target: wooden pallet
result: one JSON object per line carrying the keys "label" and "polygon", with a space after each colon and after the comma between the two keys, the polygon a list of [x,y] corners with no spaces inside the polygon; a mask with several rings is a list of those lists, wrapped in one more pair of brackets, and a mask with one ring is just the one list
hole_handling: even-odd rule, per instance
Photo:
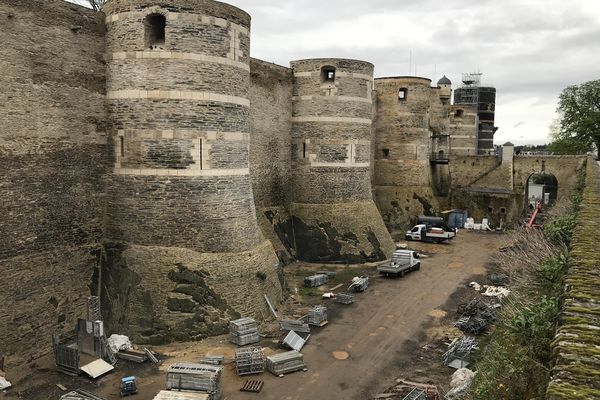
{"label": "wooden pallet", "polygon": [[241,391],[258,393],[261,391],[264,384],[264,381],[260,380],[247,380],[244,385],[240,390]]}

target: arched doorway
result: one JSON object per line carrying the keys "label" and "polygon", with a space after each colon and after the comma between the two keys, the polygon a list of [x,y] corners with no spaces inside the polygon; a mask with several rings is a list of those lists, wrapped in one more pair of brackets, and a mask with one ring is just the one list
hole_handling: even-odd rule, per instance
{"label": "arched doorway", "polygon": [[530,208],[535,207],[539,201],[543,206],[550,207],[556,203],[558,191],[558,179],[552,174],[544,171],[542,172],[533,174],[528,177],[526,188],[526,206]]}

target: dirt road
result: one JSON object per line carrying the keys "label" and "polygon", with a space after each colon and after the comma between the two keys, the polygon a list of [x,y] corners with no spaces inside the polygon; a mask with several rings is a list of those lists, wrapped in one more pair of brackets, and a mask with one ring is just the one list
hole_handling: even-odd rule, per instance
{"label": "dirt road", "polygon": [[[418,344],[434,319],[439,322],[445,313],[439,309],[453,298],[452,294],[471,277],[484,273],[491,254],[503,245],[503,236],[490,233],[461,232],[452,243],[439,245],[410,242],[411,247],[431,256],[421,260],[421,269],[398,279],[378,277],[374,266],[360,266],[342,270],[337,279],[344,282],[354,275],[366,274],[370,276],[370,285],[366,292],[357,294],[355,304],[344,306],[323,300],[328,309],[330,323],[323,328],[313,329],[309,343],[301,350],[309,371],[295,373],[279,378],[267,373],[245,377],[237,377],[232,363],[226,364],[223,375],[223,400],[252,399],[270,400],[323,399],[366,400],[390,386],[395,378],[408,375],[413,378],[421,376],[416,365],[424,359]],[[158,391],[164,388],[166,367],[177,361],[197,362],[204,354],[221,354],[232,360],[236,348],[223,337],[208,339],[200,343],[185,343],[153,348],[168,357],[159,370],[147,363],[142,365],[118,363],[116,371],[94,382],[81,377],[71,378],[54,371],[50,357],[46,366],[40,366],[40,375],[36,377],[35,386],[20,393],[11,392],[7,398],[26,398],[30,400],[58,398],[61,393],[54,383],[60,383],[70,388],[87,388],[107,400],[119,399],[119,381],[122,376],[137,375],[140,391],[134,398],[138,400],[152,400]],[[318,270],[322,265],[294,265],[286,267],[291,288],[301,285],[302,277],[310,273],[310,269]],[[246,378],[265,380],[263,391],[259,394],[239,392]],[[261,343],[268,355],[278,351],[274,341],[266,339]],[[315,296],[304,296],[308,303],[322,302],[319,293]],[[446,370],[442,369],[440,380],[447,381]],[[430,364],[438,364],[438,355],[431,359]],[[426,357],[433,357],[431,351]]]}
{"label": "dirt road", "polygon": [[[466,279],[475,275],[485,273],[485,267],[490,253],[501,246],[502,237],[494,234],[462,232],[452,244],[440,245],[411,243],[412,247],[428,252],[436,252],[429,258],[423,259],[421,270],[411,273],[400,279],[373,278],[367,291],[358,295],[356,303],[341,310],[335,320],[313,336],[302,351],[310,371],[302,373],[297,373],[281,378],[263,375],[259,379],[265,379],[265,388],[259,397],[264,400],[345,399],[367,399],[389,384],[389,380],[402,374],[396,361],[406,355],[403,343],[414,338],[435,312]],[[239,392],[243,379],[227,380],[225,393],[228,399],[252,399],[254,395]],[[349,357],[344,360],[336,359],[335,354],[341,359],[345,351]]]}

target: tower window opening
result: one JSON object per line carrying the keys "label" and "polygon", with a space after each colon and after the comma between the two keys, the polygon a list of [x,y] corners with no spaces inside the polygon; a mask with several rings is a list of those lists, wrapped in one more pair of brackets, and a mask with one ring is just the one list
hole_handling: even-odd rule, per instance
{"label": "tower window opening", "polygon": [[307,149],[306,142],[303,142],[303,158],[306,158],[307,154]]}
{"label": "tower window opening", "polygon": [[334,83],[335,81],[336,73],[336,69],[330,66],[326,66],[322,68],[321,73],[321,78],[323,83]]}
{"label": "tower window opening", "polygon": [[389,159],[390,150],[388,149],[382,149],[382,153],[383,159]]}
{"label": "tower window opening", "polygon": [[152,49],[164,46],[165,42],[165,33],[166,19],[164,15],[158,14],[151,14],[146,17],[145,22],[145,37],[146,47]]}
{"label": "tower window opening", "polygon": [[121,136],[119,138],[119,149],[120,157],[124,157],[125,155],[124,138],[125,137]]}
{"label": "tower window opening", "polygon": [[407,97],[408,89],[404,88],[400,88],[398,92],[398,97],[400,101],[405,101]]}
{"label": "tower window opening", "polygon": [[460,109],[457,109],[455,112],[455,117],[459,117],[459,118],[464,116],[464,110]]}

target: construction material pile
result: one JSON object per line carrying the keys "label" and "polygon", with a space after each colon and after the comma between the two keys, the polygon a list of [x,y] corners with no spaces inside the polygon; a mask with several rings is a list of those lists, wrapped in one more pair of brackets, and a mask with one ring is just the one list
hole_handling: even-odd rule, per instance
{"label": "construction material pile", "polygon": [[308,315],[308,324],[316,326],[322,326],[327,320],[327,308],[323,306],[315,306],[309,310]]}
{"label": "construction material pile", "polygon": [[338,303],[348,305],[354,303],[354,296],[350,294],[342,294],[344,293],[335,295],[334,300]]}
{"label": "construction material pile", "polygon": [[238,375],[258,374],[264,372],[265,368],[265,358],[264,353],[261,347],[248,347],[235,350],[235,357],[236,371]]}
{"label": "construction material pile", "polygon": [[469,363],[471,353],[478,348],[478,342],[476,338],[469,336],[462,336],[451,343],[447,352],[443,355],[442,360],[444,365],[457,369],[466,367]]}
{"label": "construction material pile", "polygon": [[329,279],[328,275],[324,274],[319,274],[310,276],[304,278],[304,286],[307,287],[317,287],[326,284],[329,280]]}
{"label": "construction material pile", "polygon": [[369,282],[369,278],[367,277],[362,276],[360,277],[354,277],[350,286],[349,285],[348,291],[352,290],[355,292],[361,292],[365,291],[368,286]]}
{"label": "construction material pile", "polygon": [[303,360],[303,355],[296,351],[290,351],[283,353],[277,354],[267,357],[267,370],[273,374],[278,376],[306,369],[306,366]]}
{"label": "construction material pile", "polygon": [[461,316],[457,322],[454,325],[466,334],[478,335],[486,331],[489,325],[491,325],[496,318],[497,305],[490,304],[478,299],[474,299],[465,305],[459,306],[458,312]]}
{"label": "construction material pile", "polygon": [[248,317],[235,320],[230,322],[229,327],[230,332],[229,339],[232,343],[242,346],[259,342],[260,338],[258,331],[258,327],[256,322],[253,318],[246,318]]}
{"label": "construction material pile", "polygon": [[222,367],[213,365],[189,363],[177,363],[170,366],[167,371],[166,390],[179,390],[196,391],[202,393],[210,394],[213,399],[219,399],[221,394],[221,383]]}
{"label": "construction material pile", "polygon": [[308,324],[301,320],[294,320],[284,319],[280,321],[281,330],[288,331],[293,331],[303,333],[310,333],[310,328]]}

